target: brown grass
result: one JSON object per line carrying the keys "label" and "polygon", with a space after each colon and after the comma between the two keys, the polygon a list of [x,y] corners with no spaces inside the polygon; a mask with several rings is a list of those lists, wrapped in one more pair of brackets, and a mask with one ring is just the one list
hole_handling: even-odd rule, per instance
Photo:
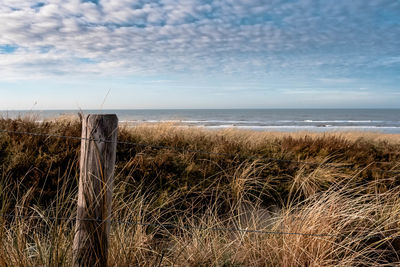
{"label": "brown grass", "polygon": [[[400,136],[374,133],[267,133],[235,130],[213,131],[180,128],[168,124],[154,126],[144,125],[133,128],[121,128],[119,140],[156,145],[233,154],[225,157],[167,149],[152,149],[148,147],[119,145],[118,149],[113,208],[113,222],[110,239],[109,266],[376,266],[400,264],[398,252],[400,248],[399,229],[400,190],[397,173],[381,173],[377,170],[399,170]],[[76,185],[78,174],[79,141],[0,133],[0,211],[14,217],[0,217],[0,266],[71,266],[71,248],[76,210]],[[30,119],[4,120],[0,121],[0,129],[46,133],[73,136],[80,136],[80,123],[76,120],[53,120],[39,124]],[[269,161],[264,158],[277,158],[321,163],[315,166],[283,162]],[[221,228],[257,230],[282,233],[276,234],[215,230]],[[327,163],[339,166],[350,166],[354,169],[330,167],[322,164]],[[159,223],[178,226],[165,228]]]}

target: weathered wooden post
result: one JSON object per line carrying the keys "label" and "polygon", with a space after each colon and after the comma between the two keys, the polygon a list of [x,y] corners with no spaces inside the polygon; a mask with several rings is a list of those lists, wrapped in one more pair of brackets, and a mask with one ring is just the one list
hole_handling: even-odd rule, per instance
{"label": "weathered wooden post", "polygon": [[76,229],[73,247],[73,266],[77,267],[100,266],[107,266],[108,239],[110,230],[111,205],[116,154],[116,148],[118,125],[118,119],[116,115],[86,115],[82,121],[82,134],[80,168],[80,176],[78,194],[78,201]]}

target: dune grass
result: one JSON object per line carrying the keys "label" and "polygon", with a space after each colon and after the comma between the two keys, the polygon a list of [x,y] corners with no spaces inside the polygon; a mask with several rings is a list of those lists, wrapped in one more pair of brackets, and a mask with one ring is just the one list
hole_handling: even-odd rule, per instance
{"label": "dune grass", "polygon": [[[109,266],[376,266],[400,264],[399,254],[400,246],[399,230],[400,194],[399,174],[392,172],[381,172],[400,170],[400,136],[375,133],[269,133],[231,130],[217,131],[175,127],[171,124],[143,125],[134,128],[124,127],[120,129],[119,140],[174,148],[154,148],[142,146],[118,145],[113,207],[113,220],[110,239]],[[74,140],[4,133],[0,133],[0,212],[8,216],[0,216],[0,266],[70,266],[72,259],[72,244],[76,211],[76,196],[79,171],[79,140]],[[80,136],[80,121],[70,118],[36,123],[34,119],[0,119],[0,129],[72,136]],[[181,151],[181,148],[230,154],[222,156]],[[255,229],[276,234],[221,230],[221,228],[251,230]],[[319,163],[315,165],[290,162],[301,161]],[[271,161],[266,158],[276,158],[290,161]],[[161,224],[176,225],[167,228]]]}

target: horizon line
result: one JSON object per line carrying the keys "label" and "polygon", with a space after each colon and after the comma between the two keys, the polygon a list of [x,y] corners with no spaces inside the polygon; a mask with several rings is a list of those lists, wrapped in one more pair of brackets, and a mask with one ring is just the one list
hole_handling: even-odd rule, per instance
{"label": "horizon line", "polygon": [[320,108],[315,108],[117,108],[95,109],[90,108],[88,109],[42,109],[38,110],[28,109],[0,109],[0,112],[30,112],[55,111],[75,111],[73,112],[80,111],[119,111],[142,110],[199,110],[396,110],[400,109],[400,107],[376,107],[374,108],[370,107],[350,108],[346,107],[342,108]]}

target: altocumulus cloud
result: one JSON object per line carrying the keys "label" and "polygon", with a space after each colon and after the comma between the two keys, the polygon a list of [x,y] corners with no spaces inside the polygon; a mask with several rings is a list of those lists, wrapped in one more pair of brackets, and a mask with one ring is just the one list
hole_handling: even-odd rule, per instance
{"label": "altocumulus cloud", "polygon": [[33,1],[3,0],[0,9],[0,77],[47,77],[51,75],[118,75],[191,72],[211,72],[216,71],[230,74],[241,72],[262,75],[269,72],[289,70],[300,73],[305,70],[318,71],[324,68],[338,72],[345,72],[352,68],[368,68],[372,63],[398,66],[398,48],[400,44],[400,1],[386,0],[338,0],[334,1],[288,0],[101,0],[53,0]]}

